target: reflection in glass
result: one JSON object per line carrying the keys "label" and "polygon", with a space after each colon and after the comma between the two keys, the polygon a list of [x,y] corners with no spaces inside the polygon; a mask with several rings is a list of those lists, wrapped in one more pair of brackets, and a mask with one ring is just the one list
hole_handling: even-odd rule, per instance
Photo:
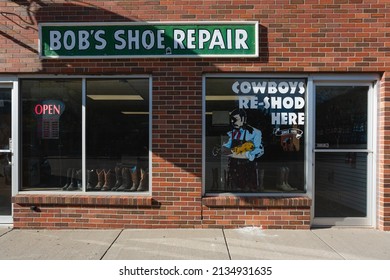
{"label": "reflection in glass", "polygon": [[345,152],[347,153],[316,153],[315,164],[315,217],[365,217],[367,214],[367,206],[366,202],[367,192],[367,153]]}
{"label": "reflection in glass", "polygon": [[82,92],[81,80],[65,79],[22,79],[21,84],[22,114],[21,112],[22,124],[22,190],[49,190],[80,191],[82,188],[81,184],[82,120],[81,110],[82,106]]}
{"label": "reflection in glass", "polygon": [[316,86],[316,148],[341,149],[352,148],[350,149],[367,148],[367,113],[368,87],[362,86]]}
{"label": "reflection in glass", "polygon": [[149,173],[148,169],[149,163],[149,79],[87,79],[86,128],[86,163],[87,191],[104,191],[143,192],[149,190]]}
{"label": "reflection in glass", "polygon": [[301,193],[305,191],[304,159],[305,130],[304,125],[306,85],[306,79],[258,78],[213,78],[206,78],[205,155],[205,186],[206,192],[213,193]]}
{"label": "reflection in glass", "polygon": [[[10,159],[10,155],[7,151],[3,153],[0,153],[0,216],[5,215],[11,215],[12,208],[11,201],[11,166],[9,163]],[[9,150],[9,141],[11,137],[11,88],[0,88],[0,150]]]}

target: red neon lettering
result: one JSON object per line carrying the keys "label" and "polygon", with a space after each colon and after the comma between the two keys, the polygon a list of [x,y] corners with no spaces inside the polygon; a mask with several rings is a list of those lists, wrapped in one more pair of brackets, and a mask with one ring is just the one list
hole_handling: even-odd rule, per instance
{"label": "red neon lettering", "polygon": [[37,104],[34,109],[35,114],[38,115],[60,115],[61,111],[61,105],[48,104],[50,105],[45,104],[41,105],[42,104]]}
{"label": "red neon lettering", "polygon": [[49,106],[45,104],[43,106],[43,114],[45,115],[48,110],[48,108]]}
{"label": "red neon lettering", "polygon": [[54,113],[54,114],[58,114],[59,115],[60,114],[60,110],[61,108],[60,107],[62,106],[58,105],[53,105]]}
{"label": "red neon lettering", "polygon": [[36,105],[34,110],[36,115],[41,115],[42,113],[42,105],[40,104],[38,104]]}

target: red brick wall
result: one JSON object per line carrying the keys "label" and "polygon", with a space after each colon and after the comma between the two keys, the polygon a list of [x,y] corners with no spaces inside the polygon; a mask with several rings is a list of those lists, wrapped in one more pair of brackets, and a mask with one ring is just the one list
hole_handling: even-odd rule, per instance
{"label": "red brick wall", "polygon": [[[0,74],[57,74],[84,75],[153,74],[153,182],[152,205],[145,203],[128,205],[109,203],[99,207],[80,199],[72,204],[48,202],[50,196],[41,198],[41,202],[23,195],[15,200],[15,226],[20,227],[50,227],[105,227],[114,223],[120,227],[141,226],[184,226],[188,227],[213,226],[252,225],[268,227],[271,219],[263,220],[265,216],[288,221],[287,217],[305,217],[295,228],[308,227],[310,200],[302,206],[292,206],[287,203],[283,207],[270,205],[234,206],[229,205],[217,208],[202,201],[202,157],[202,74],[216,72],[292,73],[331,72],[387,72],[390,66],[390,21],[390,1],[376,0],[196,0],[148,0],[116,1],[14,0],[0,2]],[[202,21],[236,20],[254,20],[260,23],[260,58],[166,59],[94,59],[40,60],[38,56],[38,38],[37,23],[45,22],[116,21]],[[389,182],[390,166],[385,162],[387,158],[386,139],[387,135],[386,120],[389,87],[388,76],[382,81],[380,130],[378,165],[378,224],[380,228],[389,230]],[[32,212],[30,205],[38,205],[42,212]],[[77,214],[82,223],[68,216]],[[283,227],[282,223],[273,222],[272,226]],[[127,216],[119,222],[116,215]],[[294,222],[287,224],[290,229]],[[172,116],[171,110],[178,112]]]}
{"label": "red brick wall", "polygon": [[[176,187],[178,195],[174,203],[168,203],[169,199],[168,194],[161,197],[154,195],[150,197],[112,196],[64,195],[17,195],[14,199],[14,227],[19,228],[46,228],[50,229],[67,228],[172,228],[180,227],[185,228],[229,228],[254,226],[266,229],[310,229],[310,213],[311,199],[303,197],[295,198],[270,198],[210,197],[204,198],[200,202],[200,195],[196,195],[199,202],[190,202],[179,199],[187,194],[181,189]],[[202,202],[202,209],[198,208]]]}
{"label": "red brick wall", "polygon": [[[116,73],[140,72],[166,76],[173,66],[183,66],[185,72],[236,71],[259,71],[263,72],[284,71],[371,71],[380,72],[388,70],[389,56],[389,26],[390,2],[381,0],[236,0],[198,0],[194,1],[182,0],[82,1],[48,0],[12,0],[0,2],[2,14],[0,18],[1,24],[0,43],[2,47],[0,73],[20,72],[35,73],[67,73],[71,74]],[[95,21],[186,21],[255,20],[259,22],[261,31],[261,41],[260,58],[250,59],[187,59],[170,61],[165,59],[63,60],[40,60],[37,55],[38,38],[37,23],[44,22],[66,22]],[[31,2],[30,6],[22,5]]]}
{"label": "red brick wall", "polygon": [[377,224],[379,229],[389,231],[390,229],[390,151],[389,147],[390,143],[390,132],[388,126],[390,119],[390,112],[389,108],[390,104],[390,74],[387,72],[382,78],[380,85],[380,93],[378,111],[378,127],[379,125],[378,134],[378,165],[377,188]]}
{"label": "red brick wall", "polygon": [[206,227],[222,227],[226,228],[243,227],[260,227],[264,229],[310,229],[310,213],[311,199],[302,197],[298,198],[273,198],[233,197],[228,197],[222,196],[220,197],[208,197],[203,199],[202,224]]}

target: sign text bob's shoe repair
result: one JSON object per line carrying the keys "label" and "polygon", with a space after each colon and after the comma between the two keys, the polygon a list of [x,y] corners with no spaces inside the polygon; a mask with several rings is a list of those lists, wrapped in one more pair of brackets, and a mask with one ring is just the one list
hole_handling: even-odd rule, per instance
{"label": "sign text bob's shoe repair", "polygon": [[196,57],[200,56],[215,57],[258,57],[258,22],[171,22],[157,22],[155,23],[44,23],[39,25],[40,37],[40,54],[42,58],[91,58],[133,57],[165,57],[169,56],[178,57]]}

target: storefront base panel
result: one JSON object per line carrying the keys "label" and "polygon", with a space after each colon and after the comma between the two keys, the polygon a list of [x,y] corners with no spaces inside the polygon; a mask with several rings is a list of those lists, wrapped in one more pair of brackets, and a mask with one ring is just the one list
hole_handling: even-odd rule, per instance
{"label": "storefront base panel", "polygon": [[202,222],[204,227],[215,228],[260,227],[263,229],[302,229],[306,230],[310,229],[310,215],[311,199],[305,197],[295,198],[260,198],[238,197],[209,197],[203,199],[203,220]]}
{"label": "storefront base panel", "polygon": [[95,196],[68,196],[18,195],[13,198],[14,206],[14,228],[23,229],[106,229],[139,228],[223,228],[260,227],[264,229],[310,229],[310,215],[311,199],[307,198],[251,198],[229,197],[208,197],[202,199],[203,207],[195,207],[190,212],[171,205],[165,205],[149,197]]}
{"label": "storefront base panel", "polygon": [[193,207],[190,211],[181,209],[168,204],[164,205],[149,197],[107,196],[81,196],[79,195],[69,196],[18,195],[13,198],[14,206],[14,228],[25,229],[88,229],[143,228],[201,228],[200,207]]}

